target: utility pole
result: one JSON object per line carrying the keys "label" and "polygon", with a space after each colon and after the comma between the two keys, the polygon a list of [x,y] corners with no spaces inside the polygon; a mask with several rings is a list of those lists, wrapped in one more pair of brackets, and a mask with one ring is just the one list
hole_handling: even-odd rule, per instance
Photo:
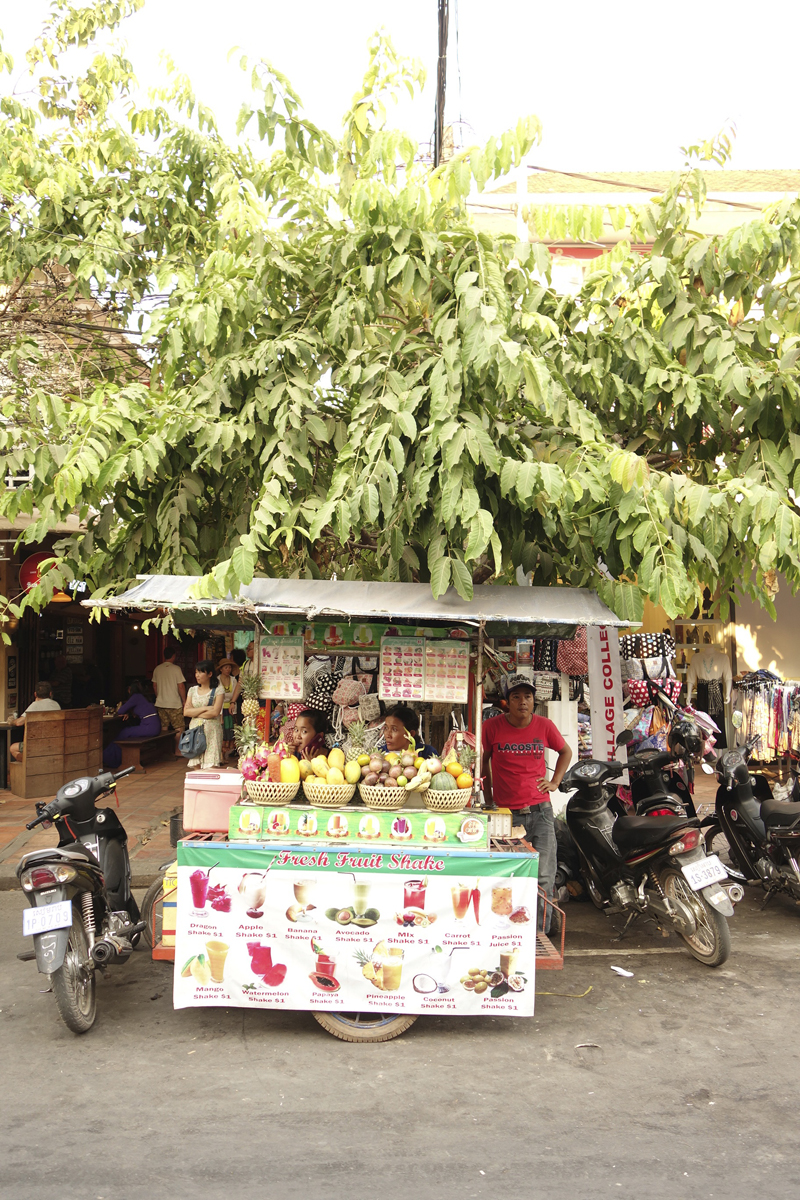
{"label": "utility pole", "polygon": [[436,169],[440,164],[442,155],[444,128],[444,117],[446,86],[447,54],[449,15],[449,0],[438,0],[438,44],[437,83],[435,113],[434,144],[433,164]]}

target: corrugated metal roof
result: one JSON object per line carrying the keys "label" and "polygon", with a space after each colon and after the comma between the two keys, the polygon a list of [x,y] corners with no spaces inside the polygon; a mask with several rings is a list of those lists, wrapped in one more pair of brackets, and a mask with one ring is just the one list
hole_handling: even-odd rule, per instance
{"label": "corrugated metal roof", "polygon": [[551,636],[566,636],[565,631],[578,626],[596,625],[623,626],[623,622],[590,589],[523,587],[504,585],[476,585],[472,602],[464,601],[453,588],[436,600],[427,584],[279,579],[256,579],[235,598],[230,596],[223,600],[194,599],[189,594],[197,576],[147,576],[135,587],[117,597],[84,601],[84,606],[141,611],[164,609],[190,616],[193,624],[206,617],[238,615],[243,618],[289,616],[310,621],[319,618],[386,621],[417,624],[486,624],[499,632],[524,633],[529,629]]}

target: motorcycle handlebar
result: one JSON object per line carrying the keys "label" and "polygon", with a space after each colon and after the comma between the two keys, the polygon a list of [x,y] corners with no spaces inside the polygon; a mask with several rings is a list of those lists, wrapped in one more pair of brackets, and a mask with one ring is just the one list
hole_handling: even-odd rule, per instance
{"label": "motorcycle handlebar", "polygon": [[119,772],[112,774],[115,781],[119,780],[134,772],[136,768],[135,766],[131,766]]}
{"label": "motorcycle handlebar", "polygon": [[31,830],[37,826],[51,819],[49,815],[45,813],[41,813],[35,820],[30,823],[26,824],[26,830]]}

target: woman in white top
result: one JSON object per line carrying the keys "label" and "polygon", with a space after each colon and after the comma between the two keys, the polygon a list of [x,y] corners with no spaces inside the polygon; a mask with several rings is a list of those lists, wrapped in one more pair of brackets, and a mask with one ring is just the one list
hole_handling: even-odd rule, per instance
{"label": "woman in white top", "polygon": [[188,768],[208,768],[222,765],[222,711],[224,699],[224,693],[217,685],[213,664],[210,660],[203,660],[197,663],[195,670],[197,685],[189,689],[183,714],[190,718],[190,728],[195,728],[202,724],[206,740],[206,747],[202,756],[189,760]]}

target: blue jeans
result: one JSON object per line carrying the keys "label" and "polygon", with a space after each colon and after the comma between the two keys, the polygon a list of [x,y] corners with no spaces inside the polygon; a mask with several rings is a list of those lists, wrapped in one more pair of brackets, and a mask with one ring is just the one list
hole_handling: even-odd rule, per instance
{"label": "blue jeans", "polygon": [[[511,813],[515,823],[519,820],[525,827],[527,839],[539,853],[538,882],[550,900],[554,899],[554,884],[557,867],[557,844],[555,832],[553,807],[551,801],[545,801],[532,807],[528,813]],[[551,911],[548,907],[546,919],[541,912],[538,918],[538,928],[546,934],[550,933],[550,921]]]}

